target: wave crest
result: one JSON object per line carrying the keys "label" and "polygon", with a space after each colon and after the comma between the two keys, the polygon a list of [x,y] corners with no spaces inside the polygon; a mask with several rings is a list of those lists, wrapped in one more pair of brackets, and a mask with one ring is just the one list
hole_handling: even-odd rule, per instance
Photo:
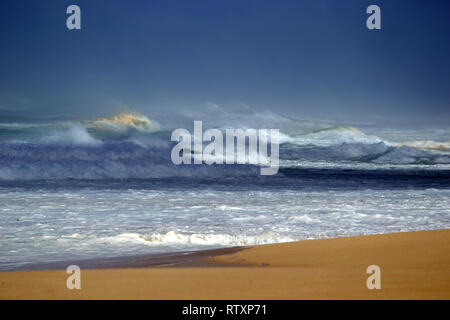
{"label": "wave crest", "polygon": [[435,150],[446,151],[450,151],[450,142],[440,142],[429,140],[419,140],[417,141],[409,141],[401,143],[396,144],[394,145],[402,146],[406,146],[418,149],[426,149]]}
{"label": "wave crest", "polygon": [[353,143],[373,144],[383,142],[389,144],[378,137],[365,134],[357,128],[345,126],[341,126],[339,127],[332,127],[293,137],[286,136],[282,137],[281,142],[294,144],[297,145],[311,145],[323,147],[327,147],[337,145]]}
{"label": "wave crest", "polygon": [[123,113],[107,118],[98,118],[94,120],[95,125],[100,126],[106,126],[112,128],[117,128],[122,129],[127,127],[131,127],[139,130],[149,132],[153,132],[161,130],[161,126],[156,120],[151,120],[145,116],[141,114],[136,112],[130,113]]}
{"label": "wave crest", "polygon": [[183,245],[228,246],[239,246],[265,244],[283,242],[295,241],[299,239],[279,235],[272,232],[266,232],[256,235],[242,235],[220,234],[192,233],[184,233],[174,231],[170,231],[166,233],[154,233],[147,235],[143,235],[136,233],[126,233],[111,237],[100,239],[104,242],[117,243],[129,242],[147,245]]}

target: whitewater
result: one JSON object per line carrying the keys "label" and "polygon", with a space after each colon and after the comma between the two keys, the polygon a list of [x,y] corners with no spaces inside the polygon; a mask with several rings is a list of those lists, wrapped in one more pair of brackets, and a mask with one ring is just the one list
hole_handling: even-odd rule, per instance
{"label": "whitewater", "polygon": [[[447,128],[432,129],[429,133],[399,129],[367,128],[300,121],[274,114],[228,115],[214,118],[208,122],[210,128],[278,128],[280,132],[280,170],[276,176],[260,176],[258,165],[173,165],[169,155],[174,143],[170,141],[171,132],[177,126],[158,121],[137,113],[125,113],[109,117],[84,120],[22,121],[0,120],[0,270],[31,269],[48,262],[215,248],[344,236],[450,228],[450,136]],[[189,119],[183,126],[188,126],[194,119]]]}

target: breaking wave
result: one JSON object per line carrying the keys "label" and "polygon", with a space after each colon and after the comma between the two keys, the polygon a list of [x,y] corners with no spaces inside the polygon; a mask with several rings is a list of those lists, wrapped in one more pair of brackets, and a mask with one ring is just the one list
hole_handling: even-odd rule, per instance
{"label": "breaking wave", "polygon": [[288,148],[280,150],[280,155],[281,159],[294,160],[323,161],[333,162],[340,161],[345,161],[366,162],[376,164],[426,164],[430,165],[435,164],[450,164],[450,154],[446,153],[433,153],[428,151],[404,146],[398,147],[387,145],[383,142],[373,144],[347,143],[326,147],[308,147]]}
{"label": "breaking wave", "polygon": [[[93,121],[56,123],[50,124],[0,124],[0,180],[73,179],[105,179],[191,177],[206,177],[210,178],[248,176],[259,175],[259,168],[252,165],[174,165],[170,158],[171,149],[175,143],[170,141],[171,130],[165,128],[157,122],[137,113],[128,113],[106,118],[99,118]],[[288,164],[292,160],[305,163],[322,163],[339,165],[342,161],[356,163],[369,163],[375,165],[395,164],[408,166],[413,164],[428,165],[450,165],[449,143],[430,141],[417,141],[401,143],[391,143],[373,135],[367,135],[355,127],[332,127],[297,135],[289,135],[280,128],[280,161]]]}
{"label": "breaking wave", "polygon": [[450,141],[448,142],[438,142],[430,140],[420,140],[418,141],[409,141],[401,143],[394,144],[394,145],[399,146],[406,146],[419,149],[442,150],[440,151],[450,151]]}
{"label": "breaking wave", "polygon": [[151,120],[145,116],[138,113],[134,112],[132,113],[123,113],[107,118],[97,118],[92,122],[92,126],[100,128],[100,129],[125,130],[131,127],[141,131],[150,132],[155,132],[161,130],[161,125],[157,121]]}
{"label": "breaking wave", "polygon": [[340,126],[338,127],[333,127],[319,130],[309,133],[292,137],[285,136],[280,140],[286,143],[290,143],[298,145],[311,145],[324,147],[346,143],[354,143],[371,144],[383,142],[389,144],[379,138],[380,137],[367,135],[356,128],[345,126]]}
{"label": "breaking wave", "polygon": [[165,233],[154,233],[147,235],[143,235],[136,233],[126,233],[111,237],[101,238],[98,240],[104,243],[125,243],[129,242],[138,244],[149,245],[182,245],[223,246],[239,246],[265,244],[294,241],[300,239],[281,235],[271,232],[267,232],[257,235],[241,235],[219,234],[191,233],[187,233],[172,231]]}

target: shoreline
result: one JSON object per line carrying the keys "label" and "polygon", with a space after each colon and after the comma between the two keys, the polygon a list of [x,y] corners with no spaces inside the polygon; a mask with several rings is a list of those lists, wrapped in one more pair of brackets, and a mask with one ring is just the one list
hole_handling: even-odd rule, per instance
{"label": "shoreline", "polygon": [[[323,239],[211,250],[163,255],[156,258],[143,257],[130,259],[128,266],[119,266],[100,269],[85,269],[80,266],[82,271],[82,290],[68,290],[65,285],[68,275],[64,270],[28,271],[16,271],[0,272],[0,299],[450,299],[450,228],[441,230],[421,231]],[[370,275],[365,272],[369,265],[378,265],[381,270],[381,290],[369,290],[366,286],[367,279]],[[117,262],[124,257],[111,259]],[[184,255],[184,261],[179,260]]]}
{"label": "shoreline", "polygon": [[120,256],[105,257],[81,259],[77,260],[67,260],[53,261],[45,263],[34,263],[22,266],[9,270],[0,270],[0,273],[7,272],[23,272],[40,271],[61,270],[65,269],[70,265],[77,265],[82,269],[109,269],[132,268],[181,267],[209,267],[226,266],[207,259],[218,255],[231,254],[247,248],[246,246],[231,247],[210,249],[187,251],[179,251],[162,253],[140,254]]}

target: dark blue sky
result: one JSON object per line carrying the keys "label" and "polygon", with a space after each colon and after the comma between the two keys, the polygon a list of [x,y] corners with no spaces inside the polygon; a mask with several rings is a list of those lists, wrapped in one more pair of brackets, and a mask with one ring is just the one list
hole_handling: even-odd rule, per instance
{"label": "dark blue sky", "polygon": [[[362,1],[291,1],[235,0],[149,1],[99,0],[11,1],[0,2],[0,113],[88,117],[111,115],[124,105],[149,115],[197,108],[210,101],[229,109],[243,103],[256,110],[272,110],[295,115],[299,118],[317,117],[359,119],[398,119],[402,121],[450,121],[450,1]],[[82,31],[69,31],[66,27],[66,7],[71,4],[80,5],[82,14]],[[382,14],[382,30],[371,31],[366,28],[366,7],[371,4],[380,5]]]}

